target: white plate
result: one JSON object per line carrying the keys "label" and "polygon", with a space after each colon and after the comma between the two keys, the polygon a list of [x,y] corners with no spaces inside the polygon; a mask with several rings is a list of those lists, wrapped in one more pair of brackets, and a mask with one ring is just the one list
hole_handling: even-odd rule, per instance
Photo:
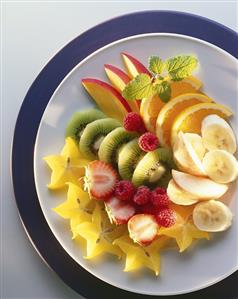
{"label": "white plate", "polygon": [[153,295],[172,295],[190,292],[204,288],[221,280],[234,272],[238,267],[238,245],[237,240],[238,230],[237,209],[237,189],[230,193],[231,201],[230,207],[235,215],[233,225],[228,231],[215,235],[210,242],[200,241],[193,248],[182,254],[172,251],[162,253],[161,274],[157,279],[152,272],[144,272],[139,276],[123,272],[123,262],[109,258],[100,263],[84,260],[80,248],[72,241],[68,222],[59,217],[51,209],[66,200],[66,195],[48,191],[46,186],[50,179],[50,171],[41,158],[48,155],[59,153],[64,143],[64,133],[67,122],[74,111],[94,106],[93,102],[86,93],[80,82],[83,77],[93,77],[106,80],[103,65],[107,63],[122,67],[120,52],[125,51],[136,57],[146,64],[149,56],[158,55],[163,59],[180,54],[194,54],[199,58],[200,66],[197,76],[204,82],[204,92],[220,103],[227,105],[234,111],[235,115],[231,122],[234,129],[238,132],[237,104],[238,96],[237,68],[238,64],[235,58],[226,52],[208,43],[197,39],[175,34],[157,34],[140,35],[128,38],[115,42],[97,51],[85,59],[74,68],[63,81],[55,92],[46,108],[39,127],[35,148],[34,167],[36,186],[40,204],[46,219],[53,233],[63,247],[73,259],[88,271],[97,277],[113,285],[123,289],[139,293]]}

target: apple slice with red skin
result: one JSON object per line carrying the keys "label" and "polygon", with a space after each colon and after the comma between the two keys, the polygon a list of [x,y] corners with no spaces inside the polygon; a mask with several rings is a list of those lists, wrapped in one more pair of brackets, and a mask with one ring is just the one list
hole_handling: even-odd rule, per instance
{"label": "apple slice with red skin", "polygon": [[105,64],[104,67],[107,75],[113,86],[120,92],[122,92],[126,84],[131,80],[130,78],[125,72],[118,68],[114,66],[109,64]]}
{"label": "apple slice with red skin", "polygon": [[127,113],[131,112],[132,111],[128,103],[121,95],[116,89],[107,83],[97,79],[91,78],[84,78],[83,80],[82,78],[82,83],[85,88],[87,91],[97,104],[103,113],[112,118],[114,118],[122,122]]}
{"label": "apple slice with red skin", "polygon": [[111,222],[116,224],[117,225],[123,224],[127,223],[132,216],[136,213],[136,210],[133,204],[121,200],[114,196],[113,196],[105,202],[105,207],[109,218]]}
{"label": "apple slice with red skin", "polygon": [[[138,74],[143,73],[148,74],[150,77],[151,75],[147,68],[138,60],[134,57],[124,52],[121,53],[125,65],[129,76],[131,79],[135,78]],[[137,99],[137,103],[139,106],[140,108],[141,101]]]}
{"label": "apple slice with red skin", "polygon": [[[105,64],[104,66],[105,70],[106,73],[113,86],[121,93],[127,84],[128,83],[130,82],[130,79],[128,75],[120,69],[114,66],[109,64]],[[134,100],[129,100],[128,103],[132,111],[135,112],[139,113],[139,105],[138,101]]]}
{"label": "apple slice with red skin", "polygon": [[129,234],[133,241],[141,245],[148,245],[156,238],[158,231],[159,226],[158,225],[156,220],[154,216],[150,214],[137,214],[130,218],[128,222],[128,228]]}
{"label": "apple slice with red skin", "polygon": [[129,76],[131,79],[137,76],[138,74],[143,73],[148,74],[150,77],[151,75],[148,69],[138,60],[134,57],[124,52],[121,53],[125,65]]}

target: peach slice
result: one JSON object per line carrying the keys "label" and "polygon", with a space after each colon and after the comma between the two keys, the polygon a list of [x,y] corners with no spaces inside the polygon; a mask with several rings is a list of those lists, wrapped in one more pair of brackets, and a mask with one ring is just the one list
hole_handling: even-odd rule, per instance
{"label": "peach slice", "polygon": [[118,68],[114,66],[109,64],[105,64],[104,66],[105,70],[106,73],[113,86],[120,92],[122,92],[127,83],[131,80],[130,78],[125,72]]}
{"label": "peach slice", "polygon": [[127,113],[128,113],[132,111],[128,103],[120,94],[115,88],[105,82],[102,81],[97,79],[91,78],[84,78],[86,79],[82,79],[82,83],[85,88],[90,95],[94,100],[102,111],[103,112],[110,117],[117,119],[121,122],[123,122],[123,120]]}
{"label": "peach slice", "polygon": [[137,75],[141,73],[145,73],[151,76],[151,75],[147,68],[138,60],[132,56],[124,52],[121,53],[121,54],[127,70],[129,75],[129,77],[133,78],[137,76]]}
{"label": "peach slice", "polygon": [[[105,70],[106,73],[113,86],[114,86],[121,94],[127,83],[129,83],[130,79],[128,75],[120,69],[114,66],[109,64],[105,64],[104,66]],[[130,100],[132,101],[128,101],[128,103],[132,111],[139,113],[139,102],[138,104],[136,100]]]}

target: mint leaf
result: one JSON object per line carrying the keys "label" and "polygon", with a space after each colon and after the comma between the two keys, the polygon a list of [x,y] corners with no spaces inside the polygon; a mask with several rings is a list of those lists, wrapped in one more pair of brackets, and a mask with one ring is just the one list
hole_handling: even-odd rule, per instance
{"label": "mint leaf", "polygon": [[193,71],[197,66],[198,65],[198,61],[196,57],[192,56],[188,56],[182,55],[184,56],[177,56],[173,58],[168,59],[166,62],[166,67],[169,74],[172,80],[176,81],[181,80],[191,75]]}
{"label": "mint leaf", "polygon": [[157,56],[151,56],[149,59],[149,69],[152,73],[156,74],[160,74],[162,73],[164,68],[164,64],[162,60]]}
{"label": "mint leaf", "polygon": [[151,77],[147,74],[143,74],[145,73],[137,75],[133,80],[132,80],[127,84],[122,93],[122,95],[125,99],[130,100],[140,99],[152,96],[155,92],[155,89],[152,83]]}
{"label": "mint leaf", "polygon": [[170,99],[171,95],[171,88],[170,84],[166,81],[164,81],[158,85],[157,86],[157,92],[163,102],[167,103]]}

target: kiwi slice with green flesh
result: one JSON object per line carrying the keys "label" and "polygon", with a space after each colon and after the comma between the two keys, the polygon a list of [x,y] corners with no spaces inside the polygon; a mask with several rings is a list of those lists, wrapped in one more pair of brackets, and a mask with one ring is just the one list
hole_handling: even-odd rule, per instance
{"label": "kiwi slice with green flesh", "polygon": [[65,132],[66,137],[72,137],[77,143],[79,142],[84,129],[85,129],[86,125],[98,119],[101,119],[106,118],[105,114],[104,114],[100,111],[96,109],[86,109],[88,110],[79,111],[74,113],[70,119],[67,125],[66,130],[66,134]]}
{"label": "kiwi slice with green flesh", "polygon": [[105,118],[103,119],[99,119],[92,122],[86,126],[82,134],[80,139],[79,146],[80,151],[86,158],[91,159],[97,159],[97,156],[100,145],[105,137],[109,133],[116,128],[121,126],[120,122],[112,118]]}
{"label": "kiwi slice with green flesh", "polygon": [[135,186],[146,185],[153,187],[158,186],[165,187],[171,177],[171,169],[175,167],[175,163],[174,165],[172,150],[168,148],[159,148],[155,150],[147,153],[139,162],[136,167],[132,177],[132,182]]}
{"label": "kiwi slice with green flesh", "polygon": [[127,143],[120,152],[119,154],[118,163],[118,170],[121,177],[126,180],[131,180],[134,171],[138,163],[145,154],[145,152],[140,149],[138,142],[138,138],[136,138]]}
{"label": "kiwi slice with green flesh", "polygon": [[99,160],[109,163],[115,166],[117,165],[119,153],[122,150],[126,143],[138,136],[138,134],[133,132],[126,131],[124,128],[120,127],[118,128],[117,128],[112,131],[106,136],[101,144],[98,152]]}

